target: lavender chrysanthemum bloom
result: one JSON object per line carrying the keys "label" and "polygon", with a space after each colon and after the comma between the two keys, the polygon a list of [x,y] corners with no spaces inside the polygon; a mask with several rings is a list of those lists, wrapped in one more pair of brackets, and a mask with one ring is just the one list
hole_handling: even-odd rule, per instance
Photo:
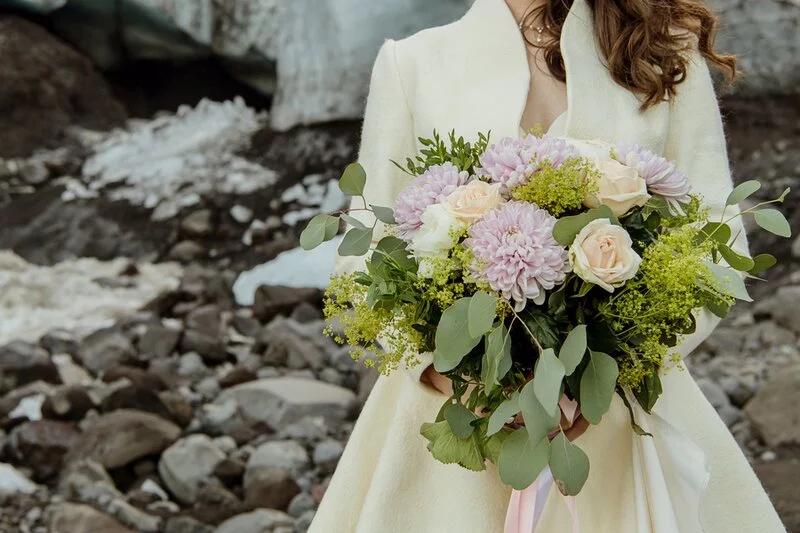
{"label": "lavender chrysanthemum bloom", "polygon": [[541,137],[530,134],[521,139],[507,137],[490,146],[480,158],[481,167],[477,171],[478,175],[490,177],[490,181],[501,184],[501,193],[506,194],[515,187],[528,182],[531,175],[541,168],[542,164],[547,160],[555,168],[559,168],[568,158],[580,156],[577,149],[563,139],[545,135]]}
{"label": "lavender chrysanthemum bloom", "polygon": [[554,239],[552,232],[557,219],[533,203],[511,201],[488,212],[484,218],[473,225],[464,244],[474,255],[475,259],[468,267],[471,274],[478,280],[488,283],[492,290],[502,293],[503,297],[514,302],[517,311],[523,309],[529,299],[538,305],[544,302],[545,292],[564,282],[570,270],[567,250]]}
{"label": "lavender chrysanthemum bloom", "polygon": [[442,165],[433,165],[422,174],[416,178],[404,189],[398,194],[394,208],[394,213],[397,224],[396,228],[398,237],[410,241],[414,233],[422,226],[421,217],[427,207],[440,202],[458,187],[467,183],[469,176],[468,172],[459,172],[458,168],[448,161]]}
{"label": "lavender chrysanthemum bloom", "polygon": [[632,143],[621,143],[614,146],[615,158],[622,163],[635,168],[638,174],[646,181],[648,189],[652,194],[662,197],[673,212],[684,213],[680,204],[689,203],[691,199],[689,195],[691,191],[688,176],[677,169],[674,163],[639,145]]}

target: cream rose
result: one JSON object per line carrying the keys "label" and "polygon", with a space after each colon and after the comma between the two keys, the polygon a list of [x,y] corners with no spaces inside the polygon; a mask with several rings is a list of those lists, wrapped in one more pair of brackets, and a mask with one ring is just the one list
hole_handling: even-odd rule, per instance
{"label": "cream rose", "polygon": [[442,204],[452,214],[465,224],[469,224],[481,218],[490,210],[500,205],[503,201],[500,191],[500,184],[490,184],[477,179],[465,185],[459,187],[446,197]]}
{"label": "cream rose", "polygon": [[626,230],[620,226],[614,225],[607,219],[596,219],[588,224],[579,232],[569,250],[569,260],[574,272],[584,281],[598,285],[609,292],[614,292],[615,287],[620,287],[628,280],[632,279],[638,271],[641,263],[641,258],[632,248],[632,241]]}
{"label": "cream rose", "polygon": [[442,204],[434,204],[427,207],[420,218],[422,225],[413,237],[410,247],[416,257],[421,258],[442,257],[446,256],[447,252],[454,245],[452,233],[466,226]]}
{"label": "cream rose", "polygon": [[583,203],[588,207],[593,208],[602,204],[608,206],[616,216],[622,216],[636,206],[643,206],[649,200],[650,196],[647,191],[646,181],[638,174],[635,168],[620,163],[614,160],[598,161],[595,165],[601,174],[596,178],[597,191],[589,194]]}

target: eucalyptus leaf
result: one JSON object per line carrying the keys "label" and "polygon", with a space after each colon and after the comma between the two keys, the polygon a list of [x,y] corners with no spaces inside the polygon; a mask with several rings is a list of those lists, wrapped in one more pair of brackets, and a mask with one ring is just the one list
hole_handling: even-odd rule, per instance
{"label": "eucalyptus leaf", "polygon": [[727,263],[733,268],[739,271],[746,272],[750,271],[755,265],[754,261],[752,258],[745,256],[739,254],[726,245],[719,245],[718,250]]}
{"label": "eucalyptus leaf", "polygon": [[325,220],[325,233],[324,240],[325,242],[329,241],[335,237],[339,233],[340,220],[338,216],[328,216]]}
{"label": "eucalyptus leaf", "polygon": [[738,273],[730,268],[719,265],[709,261],[705,261],[706,265],[714,276],[719,284],[718,290],[724,293],[744,301],[753,301],[748,293],[743,279]]}
{"label": "eucalyptus leaf", "polygon": [[502,446],[505,441],[514,431],[509,428],[504,428],[500,431],[499,431],[488,438],[485,444],[485,457],[495,464],[499,464],[499,459]]}
{"label": "eucalyptus leaf", "polygon": [[497,316],[497,309],[498,297],[485,292],[479,291],[474,294],[471,298],[468,316],[468,322],[469,332],[471,336],[476,337],[482,336],[491,329]]}
{"label": "eucalyptus leaf", "polygon": [[587,330],[586,325],[578,325],[570,331],[559,352],[559,358],[564,366],[566,375],[571,375],[575,370],[583,359],[587,348]]}
{"label": "eucalyptus leaf", "polygon": [[749,270],[749,274],[756,276],[761,274],[770,268],[777,264],[777,259],[773,256],[769,254],[761,254],[753,257],[754,264],[753,268]]}
{"label": "eucalyptus leaf", "polygon": [[783,203],[786,198],[791,191],[791,188],[787,187],[780,196],[781,197],[777,198],[777,201]]}
{"label": "eucalyptus leaf", "polygon": [[754,213],[754,217],[756,222],[760,227],[773,234],[778,236],[787,238],[791,236],[792,233],[790,224],[781,212],[775,209],[762,209]]}
{"label": "eucalyptus leaf", "polygon": [[391,208],[373,205],[371,205],[372,210],[375,217],[383,223],[393,225],[397,223],[394,216],[394,212]]}
{"label": "eucalyptus leaf", "polygon": [[473,434],[469,439],[459,439],[452,431],[447,420],[439,422],[422,424],[421,434],[430,441],[427,447],[435,459],[444,464],[458,464],[463,467],[476,472],[485,470],[485,460],[477,435]]}
{"label": "eucalyptus leaf", "polygon": [[703,234],[710,237],[715,241],[722,244],[727,244],[731,238],[732,232],[729,225],[718,222],[709,222],[701,230]]}
{"label": "eucalyptus leaf", "polygon": [[345,235],[338,249],[339,256],[363,256],[369,251],[372,241],[373,233],[373,229],[367,229],[351,228]]}
{"label": "eucalyptus leaf", "polygon": [[461,439],[465,439],[471,436],[475,428],[470,424],[478,417],[460,403],[452,403],[445,409],[444,416],[454,434]]}
{"label": "eucalyptus leaf", "polygon": [[751,180],[742,183],[733,189],[733,190],[729,195],[726,201],[726,205],[730,206],[738,204],[749,197],[761,188],[761,184],[755,180]]}
{"label": "eucalyptus leaf", "polygon": [[505,325],[501,323],[499,327],[496,328],[486,336],[486,349],[483,357],[481,371],[481,378],[486,389],[486,394],[491,394],[495,387],[499,385],[501,380],[508,372],[511,368],[513,362],[511,354],[511,340],[509,332]]}
{"label": "eucalyptus leaf", "polygon": [[544,408],[551,416],[555,417],[559,410],[559,402],[561,395],[561,389],[563,378],[566,376],[564,364],[557,358],[553,349],[545,349],[540,356],[535,371],[534,382],[534,391],[541,404]]}
{"label": "eucalyptus leaf", "polygon": [[504,426],[507,420],[517,415],[520,411],[519,399],[520,393],[516,390],[512,395],[500,404],[489,417],[487,428],[486,432],[487,436],[492,436],[501,430]]}
{"label": "eucalyptus leaf", "polygon": [[560,416],[551,415],[542,405],[537,396],[534,390],[534,384],[532,380],[522,389],[519,399],[519,408],[522,413],[527,430],[531,438],[536,441],[547,436],[550,431],[558,427],[560,420]]}
{"label": "eucalyptus leaf", "polygon": [[306,250],[312,250],[324,242],[326,236],[327,218],[334,218],[326,214],[320,214],[312,218],[300,236],[300,243],[302,248]]}
{"label": "eucalyptus leaf", "polygon": [[590,465],[588,456],[577,446],[569,441],[561,431],[553,440],[550,447],[549,465],[556,483],[562,494],[573,496],[580,492],[588,478]]}
{"label": "eucalyptus leaf", "polygon": [[350,196],[361,196],[363,195],[366,182],[366,173],[362,165],[358,163],[353,163],[348,165],[339,181],[339,187],[341,191]]}
{"label": "eucalyptus leaf", "polygon": [[532,484],[548,463],[550,452],[550,443],[546,436],[536,441],[530,438],[525,427],[515,431],[506,438],[502,445],[499,457],[499,473],[502,481],[516,490],[524,490]]}
{"label": "eucalyptus leaf", "polygon": [[609,207],[605,205],[602,205],[597,208],[591,209],[578,215],[560,218],[554,226],[553,232],[553,236],[558,243],[567,246],[571,245],[580,231],[588,224],[594,220],[603,218],[607,218],[611,223],[618,224],[618,220]]}
{"label": "eucalyptus leaf", "polygon": [[376,246],[376,250],[389,254],[396,251],[407,251],[407,243],[404,241],[394,236],[386,236],[381,239]]}
{"label": "eucalyptus leaf", "polygon": [[346,223],[355,228],[362,229],[367,229],[367,226],[361,221],[347,214],[342,214],[341,217]]}
{"label": "eucalyptus leaf", "polygon": [[590,351],[589,363],[583,373],[580,384],[580,399],[581,413],[591,424],[599,424],[603,416],[610,407],[616,387],[619,371],[617,362],[606,353]]}
{"label": "eucalyptus leaf", "polygon": [[435,336],[436,351],[446,360],[455,361],[457,366],[460,362],[478,343],[483,335],[475,336],[471,335],[468,327],[471,298],[466,297],[458,300],[451,306],[444,311],[437,328]]}

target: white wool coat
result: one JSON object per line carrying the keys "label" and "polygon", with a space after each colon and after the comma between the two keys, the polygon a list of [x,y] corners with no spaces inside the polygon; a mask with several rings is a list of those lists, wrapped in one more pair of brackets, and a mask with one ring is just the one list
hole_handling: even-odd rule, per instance
{"label": "white wool coat", "polygon": [[[592,460],[589,480],[577,500],[582,533],[777,533],[785,531],[760,483],[726,427],[687,371],[672,370],[663,375],[664,392],[651,417],[639,411],[637,419],[655,436],[651,438],[634,435],[624,403],[617,396],[600,424],[589,428],[578,442]],[[470,140],[490,130],[493,138],[518,135],[530,80],[525,46],[513,16],[503,0],[477,0],[465,16],[452,24],[426,30],[401,41],[387,41],[380,51],[374,67],[363,130],[359,160],[369,174],[365,195],[370,204],[389,206],[410,178],[389,162],[401,162],[417,153],[416,138],[453,130]],[[361,414],[309,533],[501,533],[511,490],[502,484],[493,465],[479,474],[432,459],[419,432],[421,423],[433,420],[446,397],[419,382],[419,376],[432,357],[422,353],[419,365],[378,380]],[[596,48],[591,9],[586,0],[575,0],[562,30],[561,46],[566,68],[568,110],[551,129],[551,133],[572,138],[636,142],[671,159],[690,176],[693,188],[719,213],[732,187],[721,116],[707,65],[694,50],[686,79],[678,88],[677,97],[640,113],[637,96],[613,82]],[[571,532],[569,512],[555,489],[550,494],[537,531],[547,533]],[[678,351],[687,356],[715,327],[719,320],[705,311],[698,316],[697,332],[687,337]],[[350,272],[363,266],[363,258],[340,258],[338,269]],[[735,247],[747,250],[743,231]]]}

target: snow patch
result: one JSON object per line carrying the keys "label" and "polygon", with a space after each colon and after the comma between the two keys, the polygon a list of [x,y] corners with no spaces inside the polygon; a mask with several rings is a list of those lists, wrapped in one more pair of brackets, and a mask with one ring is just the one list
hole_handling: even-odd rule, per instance
{"label": "snow patch", "polygon": [[217,194],[248,194],[273,185],[277,179],[277,173],[245,159],[236,153],[248,147],[253,134],[266,125],[266,115],[249,108],[240,97],[223,103],[203,100],[194,108],[182,106],[176,114],[159,116],[152,120],[130,120],[127,129],[112,132],[91,146],[93,154],[83,166],[83,178],[89,189],[84,191],[77,183],[70,183],[63,197],[67,200],[85,197],[93,191],[100,191],[111,200],[122,200],[154,210],[153,220],[164,220],[175,216],[182,208],[199,204],[202,197]]}
{"label": "snow patch", "polygon": [[263,284],[299,287],[314,287],[323,289],[327,286],[334,269],[334,264],[337,253],[337,249],[343,237],[339,236],[334,239],[323,244],[313,250],[309,251],[298,248],[284,252],[272,260],[240,274],[233,286],[234,295],[238,305],[249,306],[253,305],[255,292],[258,286]]}
{"label": "snow patch", "polygon": [[177,289],[182,272],[180,265],[173,263],[137,265],[138,275],[127,277],[125,286],[108,286],[102,279],[116,278],[131,264],[125,257],[106,262],[88,258],[70,260],[51,266],[32,265],[10,251],[0,251],[0,323],[0,345],[16,340],[35,342],[45,333],[54,329],[73,330],[82,335],[113,324],[116,320],[137,310],[164,291]]}
{"label": "snow patch", "polygon": [[8,464],[0,463],[0,494],[16,494],[20,493],[27,494],[31,494],[35,493],[38,487],[14,467]]}

